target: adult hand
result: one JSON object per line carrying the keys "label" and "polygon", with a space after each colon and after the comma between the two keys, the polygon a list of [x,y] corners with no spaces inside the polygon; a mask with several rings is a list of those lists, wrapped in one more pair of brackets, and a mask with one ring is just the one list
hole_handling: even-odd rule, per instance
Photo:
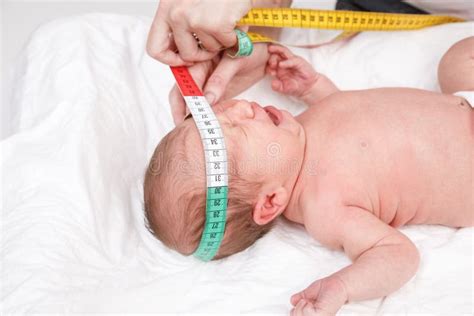
{"label": "adult hand", "polygon": [[[238,21],[251,9],[252,1],[248,0],[161,0],[150,30],[147,43],[147,53],[152,57],[170,66],[189,65],[193,62],[211,60],[220,50],[236,45],[237,39],[234,30]],[[193,32],[201,42],[201,49],[198,45]]]}
{"label": "adult hand", "polygon": [[[240,93],[261,79],[265,74],[265,68],[269,56],[266,43],[255,43],[253,54],[247,57],[232,59],[224,53],[222,57],[217,56],[211,60],[199,63],[188,68],[190,72],[197,84],[203,91],[209,103],[213,106],[217,102],[234,96]],[[171,91],[169,97],[172,115],[176,125],[182,122],[187,113],[187,109],[184,101],[176,85]]]}

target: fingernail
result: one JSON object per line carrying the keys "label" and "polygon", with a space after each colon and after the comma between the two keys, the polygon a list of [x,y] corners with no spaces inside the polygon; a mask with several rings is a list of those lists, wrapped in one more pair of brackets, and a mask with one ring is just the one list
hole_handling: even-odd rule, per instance
{"label": "fingernail", "polygon": [[206,94],[205,92],[205,97],[210,104],[212,105],[214,102],[216,97],[215,96],[212,92],[207,92]]}

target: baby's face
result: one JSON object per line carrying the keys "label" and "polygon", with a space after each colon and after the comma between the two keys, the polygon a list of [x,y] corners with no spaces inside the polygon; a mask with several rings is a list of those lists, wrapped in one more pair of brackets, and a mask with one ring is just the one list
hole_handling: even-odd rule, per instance
{"label": "baby's face", "polygon": [[272,106],[261,107],[258,103],[241,100],[228,100],[214,106],[214,110],[224,132],[226,145],[237,166],[239,174],[253,176],[257,175],[265,178],[261,180],[280,180],[284,182],[298,174],[304,156],[305,136],[303,127],[290,113],[284,110],[279,110]]}

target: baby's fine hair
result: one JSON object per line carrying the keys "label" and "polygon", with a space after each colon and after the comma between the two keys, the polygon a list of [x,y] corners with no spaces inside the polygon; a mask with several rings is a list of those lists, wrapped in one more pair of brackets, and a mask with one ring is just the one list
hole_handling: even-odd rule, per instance
{"label": "baby's fine hair", "polygon": [[[146,172],[144,184],[144,203],[145,221],[148,229],[153,235],[167,246],[185,255],[190,255],[197,249],[204,229],[206,200],[206,184],[204,154],[198,132],[192,121],[185,121],[165,136],[156,148]],[[261,184],[256,181],[244,180],[238,173],[231,170],[238,170],[229,150],[232,141],[226,138],[229,163],[229,184],[226,228],[223,240],[218,252],[214,259],[219,259],[241,251],[252,245],[258,239],[267,233],[273,227],[273,222],[263,225],[259,225],[254,222],[252,215],[257,195]]]}

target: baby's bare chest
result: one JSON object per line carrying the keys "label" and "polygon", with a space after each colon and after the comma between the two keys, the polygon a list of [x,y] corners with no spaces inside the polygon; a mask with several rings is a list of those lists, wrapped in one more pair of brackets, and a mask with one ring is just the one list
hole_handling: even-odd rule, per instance
{"label": "baby's bare chest", "polygon": [[473,165],[473,109],[459,98],[411,89],[377,89],[366,92],[346,93],[330,98],[317,109],[308,112],[307,117],[302,120],[307,132],[309,158],[313,160],[316,167],[313,179],[316,191],[322,191],[313,198],[324,198],[329,188],[343,191],[341,195],[347,202],[363,207],[393,226],[422,223],[444,224],[450,226],[473,226],[474,211],[472,203],[473,189],[472,185]]}

